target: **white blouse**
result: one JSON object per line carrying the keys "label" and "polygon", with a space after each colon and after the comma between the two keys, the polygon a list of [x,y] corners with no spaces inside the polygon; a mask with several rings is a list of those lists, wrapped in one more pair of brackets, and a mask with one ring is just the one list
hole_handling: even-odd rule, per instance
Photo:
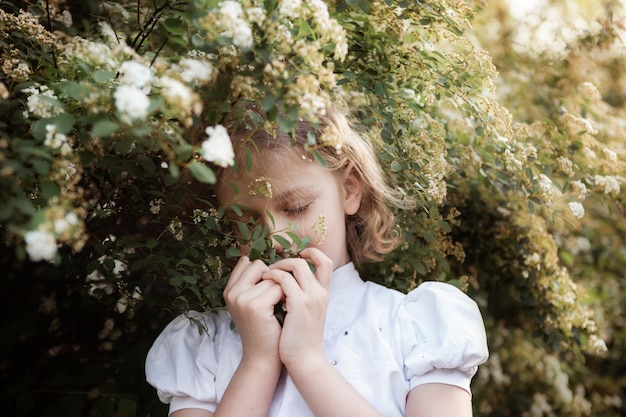
{"label": "white blouse", "polygon": [[[470,392],[470,380],[488,356],[485,329],[478,307],[468,296],[452,285],[435,282],[425,282],[407,295],[371,282],[364,282],[351,262],[334,271],[330,291],[324,334],[324,346],[328,359],[355,389],[386,417],[404,416],[407,394],[413,388],[424,383],[442,383],[458,386]],[[200,332],[198,325],[184,315],[175,318],[155,341],[146,358],[146,380],[156,388],[160,400],[170,404],[170,413],[183,408],[200,408],[214,412],[241,359],[242,345],[236,329],[231,329],[231,318],[225,310],[204,313],[190,312],[189,316],[203,324],[206,331]],[[288,374],[282,373],[268,415],[272,417],[313,416]]]}

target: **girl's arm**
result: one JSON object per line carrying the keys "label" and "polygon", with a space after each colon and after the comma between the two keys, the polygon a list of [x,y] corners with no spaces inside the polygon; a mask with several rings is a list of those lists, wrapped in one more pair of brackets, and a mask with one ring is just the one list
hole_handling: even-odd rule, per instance
{"label": "girl's arm", "polygon": [[[280,341],[279,350],[281,359],[295,385],[314,415],[318,417],[344,416],[375,417],[383,417],[364,397],[363,398],[327,359],[323,345],[323,336],[329,289],[333,270],[333,262],[316,248],[307,248],[300,253],[301,259],[291,258],[282,260],[270,266],[268,271],[263,274],[263,279],[276,281],[281,285],[286,296],[287,313]],[[317,267],[314,275],[306,261],[312,262]]]}
{"label": "girl's arm", "polygon": [[274,307],[283,297],[282,287],[273,281],[261,280],[261,276],[267,267],[262,261],[251,262],[247,257],[242,257],[234,268],[224,291],[224,299],[241,338],[243,351],[242,359],[231,380],[214,413],[205,410],[193,409],[183,409],[172,413],[172,417],[218,417],[222,416],[233,417],[265,417],[271,405],[282,366],[278,351],[278,345],[281,329],[274,315]]}
{"label": "girl's arm", "polygon": [[472,410],[471,399],[469,393],[463,389],[452,385],[433,383],[428,383],[416,387],[411,390],[407,398],[406,411],[406,417],[472,417]]}
{"label": "girl's arm", "polygon": [[263,363],[258,362],[246,363],[242,362],[235,372],[214,414],[203,409],[182,409],[172,413],[170,417],[213,417],[226,416],[230,417],[243,416],[247,417],[266,416],[272,400],[280,373],[280,367],[267,362]]}
{"label": "girl's arm", "polygon": [[372,417],[383,417],[365,398],[361,396],[343,376],[329,362],[323,353],[287,367],[289,374],[311,410],[316,417],[347,416]]}

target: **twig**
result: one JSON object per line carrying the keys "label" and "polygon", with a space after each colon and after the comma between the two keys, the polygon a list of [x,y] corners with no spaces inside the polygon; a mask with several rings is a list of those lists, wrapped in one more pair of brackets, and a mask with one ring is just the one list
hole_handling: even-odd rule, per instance
{"label": "twig", "polygon": [[[52,22],[51,18],[49,0],[46,0],[46,9],[48,26],[48,28],[51,34],[52,32]],[[51,52],[55,68],[58,72],[58,65],[54,48],[53,48]]]}
{"label": "twig", "polygon": [[116,31],[114,26],[110,15],[105,5],[104,6],[103,0],[99,0],[101,6],[105,14],[107,20],[111,28],[112,29],[118,43],[119,44],[120,43],[120,39]]}

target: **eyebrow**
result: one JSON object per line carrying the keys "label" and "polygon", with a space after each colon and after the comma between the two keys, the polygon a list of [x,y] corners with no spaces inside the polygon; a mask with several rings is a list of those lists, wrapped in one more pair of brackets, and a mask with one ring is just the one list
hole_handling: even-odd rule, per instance
{"label": "eyebrow", "polygon": [[282,202],[296,199],[303,200],[317,196],[317,192],[311,190],[299,188],[292,188],[278,194],[274,196],[274,200],[275,199]]}

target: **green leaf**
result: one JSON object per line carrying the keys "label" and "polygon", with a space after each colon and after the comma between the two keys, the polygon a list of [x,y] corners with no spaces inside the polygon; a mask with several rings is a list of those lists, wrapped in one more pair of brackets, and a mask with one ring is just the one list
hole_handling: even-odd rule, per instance
{"label": "green leaf", "polygon": [[182,276],[175,276],[171,278],[170,277],[169,283],[170,281],[170,285],[175,286],[179,286],[183,283],[184,279]]}
{"label": "green leaf", "polygon": [[100,120],[94,123],[91,130],[92,134],[99,137],[107,137],[116,132],[119,128],[119,124],[111,120],[105,120]]}
{"label": "green leaf", "polygon": [[185,27],[184,23],[181,19],[173,18],[166,18],[162,23],[166,30],[171,33],[181,35],[185,33]]}
{"label": "green leaf", "polygon": [[193,146],[188,144],[184,144],[177,146],[176,149],[177,160],[182,161],[186,161],[190,159],[193,153]]}
{"label": "green leaf", "polygon": [[226,252],[226,257],[229,258],[237,258],[241,256],[242,254],[239,248],[231,246],[231,247],[228,248]]}
{"label": "green leaf", "polygon": [[195,178],[199,181],[203,183],[208,183],[213,184],[216,182],[216,178],[215,174],[212,169],[205,164],[200,162],[196,162],[194,161],[187,165],[187,167]]}
{"label": "green leaf", "polygon": [[327,162],[317,150],[314,150],[311,152],[315,160],[320,166],[325,168],[327,166]]}
{"label": "green leaf", "polygon": [[250,235],[250,230],[247,224],[247,223],[242,222],[238,221],[236,223],[239,233],[240,236],[244,239],[248,239]]}
{"label": "green leaf", "polygon": [[9,204],[0,204],[0,221],[4,221],[10,218],[12,215],[14,211],[13,206]]}
{"label": "green leaf", "polygon": [[59,186],[55,183],[47,181],[42,181],[40,185],[40,187],[41,191],[45,198],[50,199],[54,197],[56,197],[60,195],[60,190]]}
{"label": "green leaf", "polygon": [[139,165],[147,172],[151,175],[153,175],[156,171],[156,165],[152,160],[152,159],[147,156],[143,154],[136,155],[136,159]]}
{"label": "green leaf", "polygon": [[70,81],[66,81],[61,83],[60,88],[63,93],[74,100],[81,101],[90,95],[90,90],[76,82]]}
{"label": "green leaf", "polygon": [[32,163],[33,167],[38,174],[43,176],[47,175],[50,169],[50,165],[47,161],[39,159],[32,161]]}
{"label": "green leaf", "polygon": [[126,154],[131,148],[135,141],[131,139],[126,139],[120,141],[116,143],[115,147],[115,151],[119,154]]}
{"label": "green leaf", "polygon": [[98,70],[94,72],[92,76],[93,80],[97,83],[104,83],[109,81],[115,78],[116,74],[115,72],[103,70]]}
{"label": "green leaf", "polygon": [[267,112],[271,110],[274,106],[275,104],[276,98],[274,95],[270,94],[266,94],[261,101],[261,107],[263,111]]}
{"label": "green leaf", "polygon": [[72,129],[74,125],[75,121],[74,117],[66,113],[64,113],[55,117],[50,121],[56,126],[56,132],[58,133],[65,134],[69,133]]}
{"label": "green leaf", "polygon": [[273,240],[284,249],[290,248],[291,246],[291,242],[283,236],[278,234],[271,235]]}

